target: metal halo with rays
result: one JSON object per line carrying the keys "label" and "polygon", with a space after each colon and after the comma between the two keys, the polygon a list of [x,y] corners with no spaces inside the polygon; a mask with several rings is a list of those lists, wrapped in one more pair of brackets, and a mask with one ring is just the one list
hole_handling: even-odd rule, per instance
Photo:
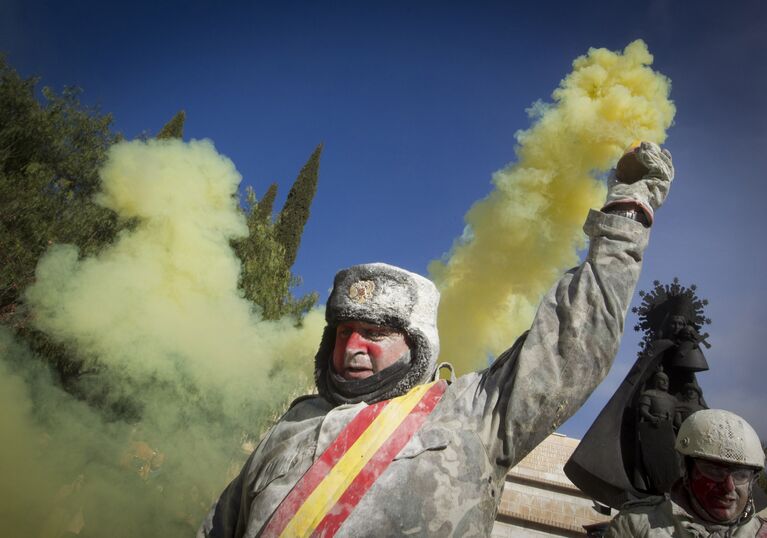
{"label": "metal halo with rays", "polygon": [[697,286],[693,284],[687,287],[681,285],[678,278],[674,277],[671,284],[663,284],[657,280],[653,281],[654,288],[648,292],[639,291],[639,296],[643,299],[640,305],[632,308],[632,312],[638,315],[638,320],[633,330],[644,332],[640,353],[646,349],[650,342],[663,338],[663,331],[668,319],[674,315],[682,315],[700,332],[703,326],[711,323],[710,319],[705,316],[704,308],[708,303],[708,299],[700,299],[696,294]]}

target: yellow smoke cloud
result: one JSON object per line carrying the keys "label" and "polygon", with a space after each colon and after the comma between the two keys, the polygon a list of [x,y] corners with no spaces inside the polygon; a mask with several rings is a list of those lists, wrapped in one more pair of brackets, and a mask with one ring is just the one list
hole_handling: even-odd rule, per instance
{"label": "yellow smoke cloud", "polygon": [[[116,144],[101,174],[104,188],[96,200],[125,218],[139,217],[139,226],[97,257],[79,261],[76,248],[66,245],[53,247],[37,268],[37,283],[27,291],[27,299],[35,311],[37,327],[62,340],[73,341],[78,350],[130,371],[150,372],[162,378],[176,376],[180,359],[195,381],[226,388],[228,393],[241,394],[265,389],[274,382],[256,372],[272,367],[276,358],[311,374],[312,361],[302,361],[316,350],[302,340],[289,323],[265,323],[252,313],[253,305],[243,299],[237,289],[240,264],[229,245],[230,239],[248,234],[243,215],[236,208],[235,194],[241,178],[231,161],[217,154],[209,141],[150,141]],[[314,315],[308,325],[316,328]]]}
{"label": "yellow smoke cloud", "polygon": [[68,526],[84,526],[89,536],[187,536],[192,534],[233,469],[238,469],[246,456],[239,445],[254,438],[290,394],[303,393],[311,386],[314,356],[324,322],[321,312],[310,312],[300,329],[289,322],[264,322],[238,291],[239,262],[228,242],[247,233],[244,217],[237,209],[236,191],[241,178],[230,160],[218,154],[210,141],[129,141],[113,146],[101,175],[103,185],[97,201],[125,218],[135,218],[137,223],[97,256],[81,259],[72,245],[55,245],[38,264],[36,282],[25,295],[37,328],[94,363],[92,372],[82,377],[78,389],[91,399],[134,419],[105,421],[99,412],[59,391],[41,371],[31,372],[27,365],[35,363],[6,333],[0,334],[0,363],[9,375],[0,375],[5,417],[0,424],[3,439],[13,438],[20,450],[0,449],[0,462],[12,461],[18,478],[12,489],[0,488],[0,505],[13,496],[18,513],[23,515],[3,535],[56,535]]}
{"label": "yellow smoke cloud", "polygon": [[578,263],[577,249],[583,248],[585,238],[581,228],[589,208],[600,208],[604,198],[605,186],[593,175],[614,165],[624,149],[637,139],[662,143],[675,114],[675,107],[669,99],[670,80],[650,68],[653,59],[644,42],[637,40],[628,45],[622,53],[595,48],[573,61],[573,70],[553,93],[554,104],[537,103],[529,110],[534,123],[530,129],[517,133],[517,162],[493,174],[494,190],[484,199],[474,204],[465,217],[467,229],[462,238],[456,241],[445,260],[431,262],[429,269],[442,294],[439,316],[439,330],[442,342],[442,360],[452,361],[462,372],[482,367],[488,353],[496,355],[508,347],[529,325],[539,300],[563,270]]}

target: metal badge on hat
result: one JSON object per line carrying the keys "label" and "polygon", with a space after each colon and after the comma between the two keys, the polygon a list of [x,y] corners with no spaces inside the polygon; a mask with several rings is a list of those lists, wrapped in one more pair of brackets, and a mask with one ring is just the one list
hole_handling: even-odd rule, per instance
{"label": "metal badge on hat", "polygon": [[372,298],[376,287],[374,282],[369,280],[364,280],[355,282],[351,285],[348,294],[350,299],[360,304],[365,302]]}

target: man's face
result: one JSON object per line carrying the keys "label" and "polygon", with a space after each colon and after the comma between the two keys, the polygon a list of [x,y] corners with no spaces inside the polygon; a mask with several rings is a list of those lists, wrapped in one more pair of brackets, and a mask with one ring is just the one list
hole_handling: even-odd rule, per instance
{"label": "man's face", "polygon": [[409,347],[404,334],[397,330],[360,321],[350,321],[339,324],[336,330],[336,336],[333,354],[333,367],[337,373],[347,380],[364,379],[390,366],[407,353]]}
{"label": "man's face", "polygon": [[698,502],[712,519],[719,522],[726,522],[736,519],[745,509],[755,475],[752,469],[717,463],[701,459],[693,459],[693,463],[690,480],[690,487]]}

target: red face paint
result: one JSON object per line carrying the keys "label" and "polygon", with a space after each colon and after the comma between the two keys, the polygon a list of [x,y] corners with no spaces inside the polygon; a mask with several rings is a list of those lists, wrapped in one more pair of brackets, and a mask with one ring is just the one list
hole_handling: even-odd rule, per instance
{"label": "red face paint", "polygon": [[336,338],[333,353],[333,367],[336,372],[346,379],[364,379],[374,374],[393,364],[408,351],[407,341],[403,333],[393,329],[359,321],[348,321],[340,324],[336,329]]}
{"label": "red face paint", "polygon": [[750,470],[728,466],[702,460],[694,460],[690,481],[691,490],[700,505],[713,520],[721,522],[731,521],[737,518],[744,510],[748,500],[753,474]]}

